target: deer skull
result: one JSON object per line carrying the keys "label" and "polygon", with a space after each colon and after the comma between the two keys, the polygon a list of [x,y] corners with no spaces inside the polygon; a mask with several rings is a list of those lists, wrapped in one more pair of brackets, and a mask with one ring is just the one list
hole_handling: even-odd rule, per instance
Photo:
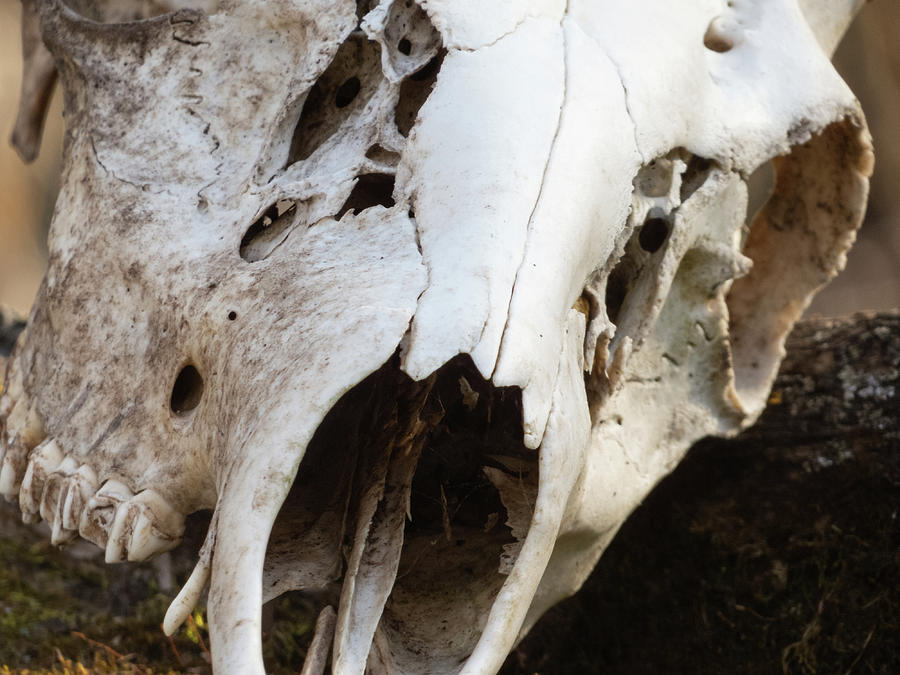
{"label": "deer skull", "polygon": [[[50,236],[50,268],[10,365],[0,410],[3,433],[0,493],[18,498],[25,519],[45,518],[58,545],[80,535],[105,549],[107,561],[141,560],[177,545],[188,513],[214,510],[198,565],[166,617],[166,630],[177,629],[207,585],[216,672],[261,673],[260,605],[288,589],[307,591],[338,607],[324,612],[305,672],[323,668],[330,648],[334,672],[493,673],[516,641],[549,606],[577,590],[627,515],[700,436],[735,433],[752,422],[765,404],[786,335],[814,292],[840,269],[864,208],[872,153],[861,111],[827,58],[859,0],[527,0],[380,0],[209,0],[190,3],[25,0],[26,85],[15,139],[24,156],[34,156],[48,87],[58,71],[64,87],[67,130],[64,177]],[[746,226],[748,176],[773,157],[777,176],[772,196]]]}

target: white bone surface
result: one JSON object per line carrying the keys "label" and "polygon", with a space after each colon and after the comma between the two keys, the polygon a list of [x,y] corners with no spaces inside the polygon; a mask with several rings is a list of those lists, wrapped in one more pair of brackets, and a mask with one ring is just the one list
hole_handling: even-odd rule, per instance
{"label": "white bone surface", "polygon": [[[491,673],[546,609],[577,590],[628,515],[699,437],[736,434],[762,412],[790,328],[818,289],[842,268],[864,210],[873,157],[862,112],[828,59],[861,0],[309,0],[44,0],[24,0],[26,81],[14,139],[23,157],[34,157],[40,137],[41,94],[58,70],[65,94],[67,133],[63,179],[49,238],[50,266],[28,324],[10,360],[0,404],[0,494],[18,498],[25,520],[47,519],[55,545],[80,535],[104,549],[107,561],[142,560],[178,545],[190,512],[214,511],[196,567],[165,616],[165,632],[175,632],[208,590],[215,673],[263,674],[260,604],[289,590],[312,593],[322,604],[305,673],[385,673]],[[747,214],[750,175],[771,159],[777,178],[760,213]]]}

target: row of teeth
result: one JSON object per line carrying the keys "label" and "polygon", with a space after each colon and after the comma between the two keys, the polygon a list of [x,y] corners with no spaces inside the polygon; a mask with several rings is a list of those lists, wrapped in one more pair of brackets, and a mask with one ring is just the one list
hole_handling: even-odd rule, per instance
{"label": "row of teeth", "polygon": [[[21,404],[12,405],[4,396],[6,405],[0,405],[0,417],[7,417],[0,449],[0,493],[9,498],[18,498],[23,519],[27,524],[45,520],[51,528],[51,543],[61,545],[74,539],[78,535],[104,549],[106,562],[141,561],[173,548],[179,543],[184,531],[184,516],[153,490],[144,490],[136,494],[119,480],[109,479],[101,485],[95,470],[66,454],[55,439],[45,437],[42,426],[33,410],[23,414]],[[23,475],[21,468],[27,456],[27,465]]]}

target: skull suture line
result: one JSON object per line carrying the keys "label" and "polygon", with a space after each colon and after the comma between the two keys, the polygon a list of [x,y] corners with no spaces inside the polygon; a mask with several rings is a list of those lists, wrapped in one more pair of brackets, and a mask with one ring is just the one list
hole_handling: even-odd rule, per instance
{"label": "skull suture line", "polygon": [[[0,492],[17,497],[26,519],[45,518],[60,545],[79,534],[105,548],[107,561],[140,560],[175,546],[191,511],[215,509],[200,561],[165,619],[170,632],[185,618],[207,585],[216,672],[261,673],[260,604],[289,589],[313,591],[338,608],[324,610],[306,672],[322,670],[331,648],[333,672],[493,673],[517,639],[553,603],[577,590],[629,512],[701,435],[734,433],[759,415],[780,358],[785,335],[814,292],[840,268],[864,209],[872,153],[859,106],[826,58],[860,2],[853,0],[528,0],[385,0],[375,3],[322,0],[209,0],[178,9],[150,0],[25,0],[26,85],[15,138],[24,156],[34,155],[48,88],[58,70],[64,87],[67,128],[64,178],[51,230],[49,269],[25,332],[10,361],[1,412],[4,427]],[[777,176],[773,195],[746,228],[747,176],[773,157]]]}

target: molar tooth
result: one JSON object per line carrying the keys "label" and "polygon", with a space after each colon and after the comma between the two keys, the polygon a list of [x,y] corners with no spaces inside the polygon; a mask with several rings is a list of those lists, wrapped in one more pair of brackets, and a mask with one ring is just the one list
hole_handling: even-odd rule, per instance
{"label": "molar tooth", "polygon": [[61,507],[64,502],[68,476],[72,474],[78,467],[77,461],[72,456],[65,456],[59,466],[46,478],[40,503],[40,515],[51,527],[52,531],[51,542],[55,544],[62,543],[66,540],[61,529]]}
{"label": "molar tooth", "polygon": [[40,444],[47,438],[42,419],[34,406],[30,406],[25,416],[24,423],[19,432],[24,446],[30,450]]}
{"label": "molar tooth", "polygon": [[34,407],[29,408],[23,399],[18,399],[6,421],[5,430],[6,441],[5,450],[0,468],[0,494],[8,498],[14,498],[19,494],[21,482],[26,469],[29,452],[46,438],[40,417]]}
{"label": "molar tooth", "polygon": [[20,435],[18,431],[24,424],[26,415],[25,404],[20,400],[15,403],[6,421],[3,433],[4,440],[3,444],[4,448],[2,462],[0,466],[0,493],[9,500],[18,496],[21,467],[27,455],[27,449],[22,446]]}
{"label": "molar tooth", "polygon": [[87,502],[86,507],[82,512],[79,527],[79,532],[82,537],[102,548],[106,549],[116,517],[116,510],[119,505],[129,500],[133,495],[129,488],[118,480],[112,479],[105,482],[101,487]]}
{"label": "molar tooth", "polygon": [[98,490],[98,479],[92,468],[87,465],[83,465],[67,479],[67,485],[65,491],[65,497],[62,503],[62,528],[78,533],[81,517],[91,496]]}
{"label": "molar tooth", "polygon": [[55,546],[61,546],[75,538],[77,534],[77,530],[74,531],[66,529],[62,526],[63,520],[63,507],[65,496],[65,488],[68,487],[64,484],[60,495],[60,499],[57,503],[57,509],[52,518],[47,521],[52,523],[51,530],[51,544]]}
{"label": "molar tooth", "polygon": [[19,488],[19,482],[16,467],[17,462],[16,457],[17,453],[15,448],[10,442],[7,446],[0,469],[0,493],[10,501],[18,494]]}
{"label": "molar tooth", "polygon": [[162,552],[170,550],[178,544],[184,531],[184,516],[176,510],[160,495],[152,490],[145,490],[138,494],[130,503],[133,513],[130,541],[127,546],[128,561],[142,561]]}
{"label": "molar tooth", "polygon": [[21,485],[19,493],[19,505],[23,513],[35,516],[40,512],[43,491],[49,475],[60,465],[64,456],[61,448],[55,439],[48,439],[32,451]]}
{"label": "molar tooth", "polygon": [[131,530],[131,525],[134,519],[135,507],[128,502],[124,502],[116,506],[112,524],[109,528],[107,543],[105,549],[105,562],[109,564],[125,561],[127,556],[127,545]]}

